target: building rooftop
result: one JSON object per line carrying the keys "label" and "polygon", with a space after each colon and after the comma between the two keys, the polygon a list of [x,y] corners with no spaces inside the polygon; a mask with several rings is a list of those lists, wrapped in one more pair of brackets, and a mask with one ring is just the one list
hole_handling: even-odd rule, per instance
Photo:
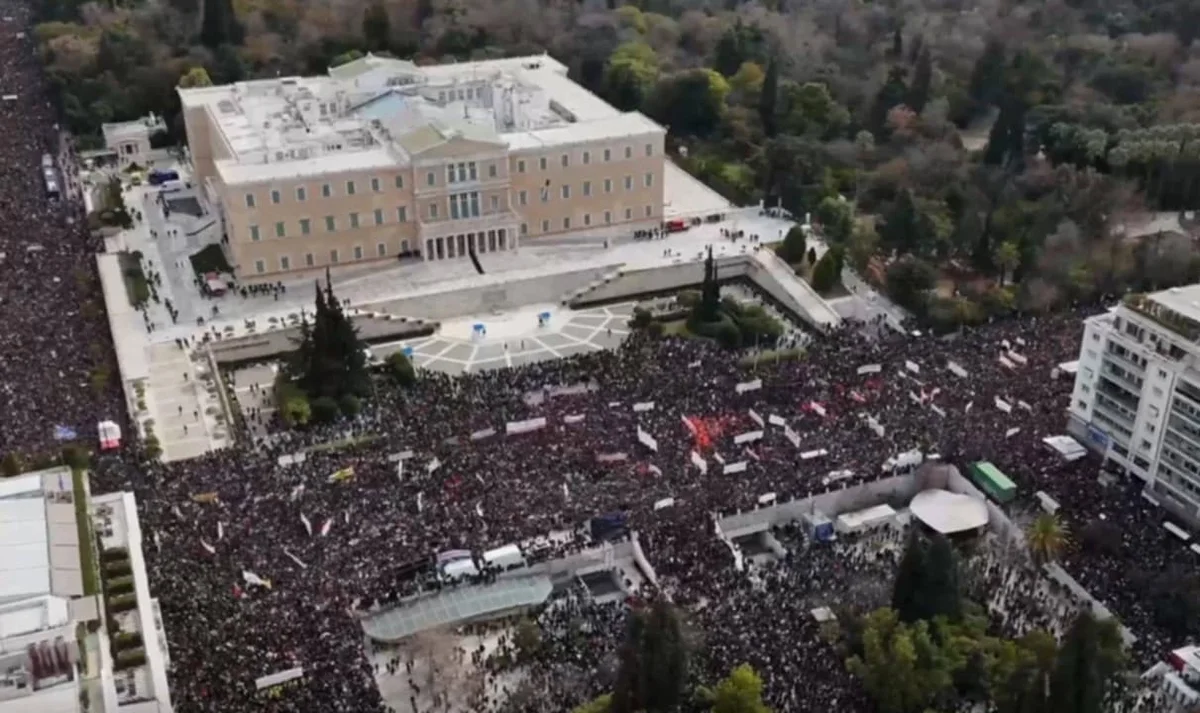
{"label": "building rooftop", "polygon": [[178,90],[185,110],[204,106],[231,156],[216,165],[226,184],[243,184],[312,174],[405,165],[413,155],[432,146],[419,140],[437,136],[436,144],[458,137],[528,150],[613,138],[666,133],[664,129],[639,113],[622,113],[568,78],[565,66],[545,55],[419,67],[407,61],[368,56],[331,69],[327,76],[265,79],[220,86]]}
{"label": "building rooftop", "polygon": [[1123,302],[1125,306],[1186,338],[1190,341],[1200,341],[1200,283],[1151,293],[1127,295]]}
{"label": "building rooftop", "polygon": [[918,493],[910,503],[910,510],[913,516],[940,534],[950,534],[978,529],[988,524],[989,516],[985,502],[971,496],[940,489],[930,489]]}
{"label": "building rooftop", "polygon": [[10,602],[49,594],[51,589],[49,542],[45,502],[39,498],[0,499],[0,602]]}

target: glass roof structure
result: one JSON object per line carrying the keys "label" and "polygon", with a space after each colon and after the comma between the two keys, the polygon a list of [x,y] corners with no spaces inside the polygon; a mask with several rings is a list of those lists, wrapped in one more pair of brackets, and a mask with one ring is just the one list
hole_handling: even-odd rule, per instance
{"label": "glass roof structure", "polygon": [[425,631],[466,621],[479,619],[517,608],[539,605],[548,599],[552,590],[550,579],[545,576],[503,579],[488,585],[462,586],[433,595],[416,599],[389,610],[370,615],[362,620],[363,631],[373,639],[383,642],[395,642]]}

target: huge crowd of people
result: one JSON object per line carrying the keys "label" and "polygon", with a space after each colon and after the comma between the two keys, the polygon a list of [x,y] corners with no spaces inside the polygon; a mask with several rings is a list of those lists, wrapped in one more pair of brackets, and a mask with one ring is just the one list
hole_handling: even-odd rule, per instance
{"label": "huge crowd of people", "polygon": [[[352,428],[358,444],[341,450],[308,450],[304,459],[287,459],[313,436],[295,436],[233,447],[197,459],[141,468],[119,458],[101,458],[94,477],[102,489],[133,489],[139,497],[144,528],[154,536],[147,559],[165,620],[181,710],[376,710],[382,705],[353,614],[392,604],[419,589],[444,586],[429,576],[436,553],[457,549],[481,550],[557,532],[538,552],[543,559],[586,544],[582,523],[599,514],[625,511],[665,591],[713,627],[743,626],[777,601],[738,592],[729,549],[713,534],[713,514],[754,508],[767,492],[781,501],[879,478],[886,460],[916,447],[958,464],[987,458],[1014,478],[1027,501],[1039,489],[1056,498],[1070,527],[1082,527],[1103,515],[1130,535],[1107,561],[1067,562],[1095,596],[1109,603],[1139,638],[1134,649],[1139,665],[1158,659],[1177,638],[1122,597],[1122,567],[1135,558],[1145,566],[1183,555],[1149,504],[1123,485],[1101,486],[1095,459],[1067,462],[1041,440],[1063,432],[1070,377],[1052,378],[1053,370],[1078,351],[1082,312],[1003,322],[949,339],[861,329],[853,325],[811,341],[803,359],[749,365],[705,342],[632,335],[619,350],[458,377],[427,373],[414,386],[401,389],[380,380],[376,397]],[[773,626],[799,628],[756,637],[712,635],[726,653],[713,653],[722,666],[751,651],[764,667],[784,656],[770,647],[786,645],[813,625],[791,614],[773,619]],[[832,651],[815,649],[810,661],[830,689],[821,699],[861,711]],[[255,698],[254,678],[297,665],[305,667],[306,683],[267,705]],[[815,689],[790,690],[797,677],[765,672],[769,698],[783,710],[815,710]],[[806,579],[772,574],[770,589]],[[737,435],[764,430],[762,440],[736,445]],[[746,595],[754,599],[740,616],[725,615]],[[270,582],[270,587],[245,584],[244,571]],[[529,432],[507,435],[508,424],[528,423]],[[723,466],[742,462],[745,471],[726,475]],[[655,451],[639,440],[639,429],[655,441]]]}
{"label": "huge crowd of people", "polygon": [[[6,0],[0,4],[0,78],[0,172],[5,177],[0,187],[0,306],[4,326],[0,333],[0,408],[7,416],[0,420],[0,455],[19,454],[26,462],[58,450],[55,444],[73,434],[94,434],[97,421],[118,417],[120,403],[113,352],[95,267],[96,245],[84,225],[81,202],[69,199],[78,192],[72,145],[64,140],[39,67],[34,38],[29,31],[30,9],[23,3]],[[51,156],[60,180],[59,198],[48,194],[41,162],[46,154]]]}
{"label": "huge crowd of people", "polygon": [[[599,514],[623,511],[659,576],[663,591],[690,610],[707,634],[706,664],[714,676],[747,659],[765,676],[767,698],[779,711],[870,710],[835,654],[820,643],[808,607],[821,593],[881,564],[858,550],[802,548],[754,584],[734,569],[729,548],[714,535],[713,515],[754,508],[768,492],[781,501],[879,478],[887,459],[915,448],[958,464],[987,458],[1015,479],[1025,500],[1042,490],[1061,503],[1063,519],[1077,532],[1102,519],[1120,535],[1101,557],[1067,552],[1065,568],[1112,609],[1138,638],[1133,650],[1140,665],[1157,659],[1178,640],[1130,592],[1129,571],[1154,569],[1189,554],[1160,526],[1162,517],[1131,483],[1100,484],[1094,458],[1066,462],[1041,439],[1063,432],[1070,377],[1051,378],[1052,369],[1078,352],[1082,310],[1011,320],[945,338],[849,326],[813,340],[800,360],[744,362],[706,342],[633,335],[618,349],[514,368],[454,377],[429,372],[403,390],[381,380],[363,415],[338,429],[365,438],[344,449],[309,449],[303,459],[287,457],[330,435],[320,430],[252,441],[183,462],[145,464],[134,446],[96,458],[92,475],[95,491],[133,490],[138,497],[152,590],[164,618],[175,708],[183,713],[252,711],[366,713],[385,710],[357,617],[424,589],[446,587],[433,573],[433,557],[446,550],[488,548],[558,532],[536,556],[548,558],[586,545],[582,523]],[[99,420],[122,417],[116,371],[94,267],[95,244],[74,201],[73,151],[59,133],[28,35],[28,9],[14,0],[0,0],[0,123],[0,164],[6,177],[0,191],[0,311],[5,318],[0,340],[0,452],[46,453],[73,434],[85,439]],[[570,649],[594,692],[602,689],[600,654],[615,645],[620,617],[598,613],[586,647]],[[279,695],[262,696],[255,678],[297,666],[304,669],[303,682]],[[39,166],[47,152],[65,169],[65,200],[48,198]],[[1048,623],[1034,607],[1013,603],[1019,621]],[[571,643],[550,638],[547,650],[566,654]],[[760,440],[735,442],[736,435],[763,430]],[[507,434],[519,422],[528,432]]]}

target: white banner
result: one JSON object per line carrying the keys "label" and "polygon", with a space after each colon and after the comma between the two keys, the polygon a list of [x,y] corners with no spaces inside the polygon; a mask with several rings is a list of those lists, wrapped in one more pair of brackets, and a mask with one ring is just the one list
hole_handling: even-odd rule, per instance
{"label": "white banner", "polygon": [[703,476],[707,474],[708,467],[706,459],[700,456],[698,452],[694,450],[692,450],[690,455],[692,464],[696,466]]}
{"label": "white banner", "polygon": [[506,423],[506,434],[513,435],[527,433],[543,428],[547,425],[547,421],[545,417],[539,417],[522,421]]}
{"label": "white banner", "polygon": [[995,397],[995,406],[1000,410],[1005,413],[1011,413],[1013,408],[1011,404],[998,397]]}
{"label": "white banner", "polygon": [[323,524],[320,531],[320,536],[323,537],[327,536],[331,528],[332,522],[332,518],[328,518]]}
{"label": "white banner", "polygon": [[940,416],[944,418],[946,416],[946,412],[941,408],[935,404],[930,405],[931,410],[932,410]]}
{"label": "white banner", "polygon": [[205,550],[211,555],[215,555],[216,551],[214,547],[210,545],[201,538],[200,543]]}
{"label": "white banner", "polygon": [[735,388],[735,392],[738,394],[759,390],[762,388],[762,383],[761,379],[755,379],[748,382],[738,383]]}
{"label": "white banner", "polygon": [[882,364],[870,364],[862,366],[857,369],[857,374],[861,376],[866,375],[880,373],[882,370]]}
{"label": "white banner", "polygon": [[803,452],[800,456],[802,460],[809,460],[828,455],[828,451],[825,449],[817,449],[815,450]]}
{"label": "white banner", "polygon": [[818,415],[823,418],[828,414],[824,406],[817,402],[813,401],[809,403],[809,409]]}
{"label": "white banner", "polygon": [[640,402],[634,404],[632,408],[633,412],[637,412],[637,413],[650,411],[654,410],[655,406],[655,402]]}
{"label": "white banner", "polygon": [[570,415],[566,415],[563,420],[567,424],[573,424],[583,422],[587,416],[584,414],[572,414]]}
{"label": "white banner", "polygon": [[911,401],[917,404],[923,404],[923,399],[914,392],[911,389],[908,393]]}
{"label": "white banner", "polygon": [[881,425],[876,417],[872,416],[867,416],[867,422],[870,429],[875,433],[877,437],[884,437],[885,433],[885,428]]}
{"label": "white banner", "polygon": [[969,376],[969,372],[960,365],[953,361],[949,361],[947,367],[950,372],[961,378],[966,378]]}
{"label": "white banner", "polygon": [[1017,402],[1017,406],[1029,412],[1032,412],[1032,408],[1031,405],[1024,401],[1020,400]]}
{"label": "white banner", "polygon": [[415,453],[411,450],[407,450],[392,454],[387,457],[388,462],[396,462],[412,458]]}
{"label": "white banner", "polygon": [[1021,429],[1022,428],[1016,427],[1007,430],[1005,434],[1006,439],[1011,437],[1020,433]]}
{"label": "white banner", "polygon": [[768,416],[768,423],[774,426],[787,427],[787,421],[783,418],[779,416],[773,414]]}
{"label": "white banner", "polygon": [[1016,365],[1004,355],[1000,355],[999,360],[1000,364],[1010,369],[1015,369]]}
{"label": "white banner", "polygon": [[495,436],[497,432],[494,428],[488,428],[473,432],[470,436],[471,441],[476,441],[481,440]]}
{"label": "white banner", "polygon": [[655,502],[653,506],[653,510],[656,511],[672,507],[675,503],[675,499],[672,497],[668,497]]}
{"label": "white banner", "polygon": [[905,364],[905,368],[909,371],[915,374],[920,374],[920,369],[919,365],[914,362],[910,360],[906,360]]}
{"label": "white banner", "polygon": [[224,532],[223,523],[219,522],[217,524],[217,540],[219,541],[223,540],[223,536]]}
{"label": "white banner", "polygon": [[597,462],[603,463],[620,462],[628,460],[628,454],[623,452],[616,453],[598,454],[596,457]]}
{"label": "white banner", "polygon": [[724,465],[726,461],[722,455],[718,452],[714,450],[713,456],[716,461],[721,464]]}
{"label": "white banner", "polygon": [[1015,363],[1023,366],[1027,364],[1028,362],[1027,358],[1020,354],[1014,351],[1009,351],[1007,354],[1008,359]]}
{"label": "white banner", "polygon": [[659,451],[657,441],[653,437],[640,427],[637,427],[637,440],[643,445],[655,452]]}
{"label": "white banner", "polygon": [[440,459],[435,456],[427,465],[426,468],[428,474],[434,473],[441,465]]}
{"label": "white banner", "polygon": [[752,409],[748,409],[748,414],[749,418],[757,424],[760,428],[764,426],[764,419],[756,412]]}
{"label": "white banner", "polygon": [[758,430],[737,435],[734,440],[735,444],[739,444],[751,443],[762,439],[764,433],[762,430]]}
{"label": "white banner", "polygon": [[258,586],[270,589],[271,587],[271,582],[260,577],[252,571],[244,570],[242,574],[244,582],[250,586]]}
{"label": "white banner", "polygon": [[785,437],[791,442],[794,447],[799,447],[800,439],[797,433],[789,426],[785,424],[784,429]]}
{"label": "white banner", "polygon": [[739,462],[726,464],[723,467],[723,474],[733,474],[745,472],[748,465],[748,461],[737,461]]}
{"label": "white banner", "polygon": [[300,518],[306,530],[307,533],[311,538],[312,534],[312,526],[310,521],[304,514],[300,514]]}

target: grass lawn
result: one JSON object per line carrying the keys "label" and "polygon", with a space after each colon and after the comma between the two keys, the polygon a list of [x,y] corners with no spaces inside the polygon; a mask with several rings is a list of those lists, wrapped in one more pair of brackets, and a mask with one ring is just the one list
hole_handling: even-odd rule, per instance
{"label": "grass lawn", "polygon": [[72,471],[73,492],[81,565],[81,574],[84,594],[88,596],[97,594],[100,590],[98,579],[98,569],[95,546],[93,540],[92,525],[88,508],[86,487],[85,483],[86,471],[76,469]]}
{"label": "grass lawn", "polygon": [[134,307],[145,303],[150,299],[150,289],[141,264],[140,253],[134,253],[123,251],[117,254],[128,298]]}
{"label": "grass lawn", "polygon": [[690,338],[696,336],[688,329],[686,320],[682,319],[663,323],[663,334],[667,336],[677,336]]}
{"label": "grass lawn", "polygon": [[188,258],[196,274],[200,276],[210,272],[225,273],[232,273],[232,268],[229,264],[220,246],[215,244],[210,244]]}

